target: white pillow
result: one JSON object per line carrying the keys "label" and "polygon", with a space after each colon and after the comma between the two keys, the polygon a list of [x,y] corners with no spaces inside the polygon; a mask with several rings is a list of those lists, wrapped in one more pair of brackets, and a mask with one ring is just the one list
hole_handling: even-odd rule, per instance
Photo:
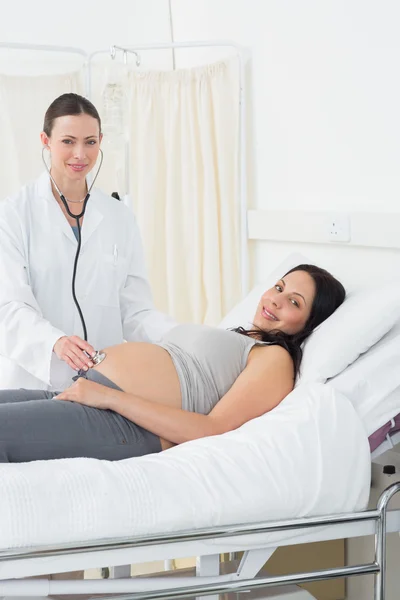
{"label": "white pillow", "polygon": [[[400,317],[400,280],[377,286],[358,288],[351,291],[337,311],[317,328],[304,344],[304,352],[297,384],[313,381],[325,383],[328,379],[334,377],[352,363],[385,335]],[[251,327],[258,303],[264,291],[269,288],[290,269],[300,264],[313,262],[305,256],[297,253],[289,256],[266,278],[264,283],[255,287],[246,297],[228,313],[219,326],[223,328],[242,326],[246,328]]]}
{"label": "white pillow", "polygon": [[341,373],[329,381],[327,385],[332,387],[344,394],[352,403],[366,430],[368,436],[375,432],[383,425],[400,413],[400,321],[377,343],[351,365]]}
{"label": "white pillow", "polygon": [[297,384],[313,381],[319,381],[323,383],[340,373],[382,338],[400,318],[400,281],[393,279],[390,283],[358,288],[348,293],[344,302],[328,319],[321,324],[305,342],[299,378]]}

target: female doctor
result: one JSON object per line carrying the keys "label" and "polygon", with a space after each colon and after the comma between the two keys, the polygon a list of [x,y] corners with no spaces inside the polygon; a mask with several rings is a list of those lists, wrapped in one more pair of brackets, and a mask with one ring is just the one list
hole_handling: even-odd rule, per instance
{"label": "female doctor", "polygon": [[[102,134],[99,114],[91,102],[77,94],[67,93],[57,98],[46,111],[41,139],[46,162],[51,164],[38,180],[23,187],[18,194],[0,202],[0,389],[15,388],[62,390],[71,384],[72,376],[93,366],[91,359],[97,349],[127,341],[156,341],[175,325],[174,321],[154,309],[146,275],[140,235],[133,214],[125,205],[97,189],[88,187],[87,176],[94,168],[99,157]],[[75,300],[71,289],[80,232],[81,244],[75,278]],[[78,224],[76,216],[82,213],[83,205],[86,209]]]}

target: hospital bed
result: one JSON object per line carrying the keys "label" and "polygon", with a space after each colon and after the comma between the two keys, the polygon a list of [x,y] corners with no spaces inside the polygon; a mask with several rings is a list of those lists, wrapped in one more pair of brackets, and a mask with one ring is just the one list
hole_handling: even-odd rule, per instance
{"label": "hospital bed", "polygon": [[[371,450],[368,440],[375,445],[371,459],[380,461],[384,452],[400,441],[399,421],[400,405],[400,285],[391,283],[390,294],[383,294],[385,305],[376,312],[377,292],[373,290],[352,291],[342,307],[313,333],[305,348],[301,372],[296,387],[275,410],[227,434],[193,441],[162,453],[112,463],[90,459],[73,459],[0,466],[2,493],[0,497],[0,596],[43,598],[58,594],[104,594],[109,598],[122,593],[126,599],[179,598],[190,596],[233,599],[274,598],[284,600],[312,598],[311,594],[294,584],[361,574],[375,574],[375,600],[385,599],[385,533],[400,531],[400,510],[387,510],[389,502],[400,489],[397,480],[382,494],[375,510],[366,510],[370,492]],[[278,546],[371,535],[376,535],[376,559],[366,564],[281,576],[257,575]],[[150,577],[130,577],[130,564],[192,556],[198,557],[193,573],[170,571]],[[109,566],[114,577],[104,580],[74,580],[23,579],[27,577]],[[256,288],[220,325],[224,327],[247,324],[262,289],[277,277],[275,271],[260,289]],[[219,555],[228,553],[232,560],[221,564]],[[280,274],[292,264],[285,264],[278,267]],[[245,551],[240,561],[236,560],[238,551]]]}

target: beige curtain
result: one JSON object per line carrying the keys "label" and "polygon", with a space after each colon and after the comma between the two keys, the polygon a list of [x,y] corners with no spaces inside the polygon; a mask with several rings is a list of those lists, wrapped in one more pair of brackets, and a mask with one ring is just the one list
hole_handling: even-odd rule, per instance
{"label": "beige curtain", "polygon": [[0,75],[0,162],[1,166],[0,189],[0,199],[16,191],[26,182],[37,177],[42,171],[40,132],[42,131],[44,114],[50,103],[57,97],[63,93],[70,92],[82,93],[83,89],[81,72],[73,72],[59,75],[23,76]]}
{"label": "beige curtain", "polygon": [[238,66],[236,58],[200,68],[170,72],[133,72],[129,73],[130,123],[130,175],[132,200],[143,238],[149,276],[157,306],[180,321],[204,323],[216,325],[240,297],[239,247],[237,170],[238,158]]}

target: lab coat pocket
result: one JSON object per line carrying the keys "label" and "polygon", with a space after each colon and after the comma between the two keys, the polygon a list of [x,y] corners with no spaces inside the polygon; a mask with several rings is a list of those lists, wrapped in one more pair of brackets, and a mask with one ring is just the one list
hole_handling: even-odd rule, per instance
{"label": "lab coat pocket", "polygon": [[111,254],[103,253],[99,260],[99,273],[97,289],[97,301],[98,305],[119,307],[119,301],[120,291],[125,282],[126,276],[125,272],[126,268],[126,260],[122,257],[116,257],[115,253]]}

